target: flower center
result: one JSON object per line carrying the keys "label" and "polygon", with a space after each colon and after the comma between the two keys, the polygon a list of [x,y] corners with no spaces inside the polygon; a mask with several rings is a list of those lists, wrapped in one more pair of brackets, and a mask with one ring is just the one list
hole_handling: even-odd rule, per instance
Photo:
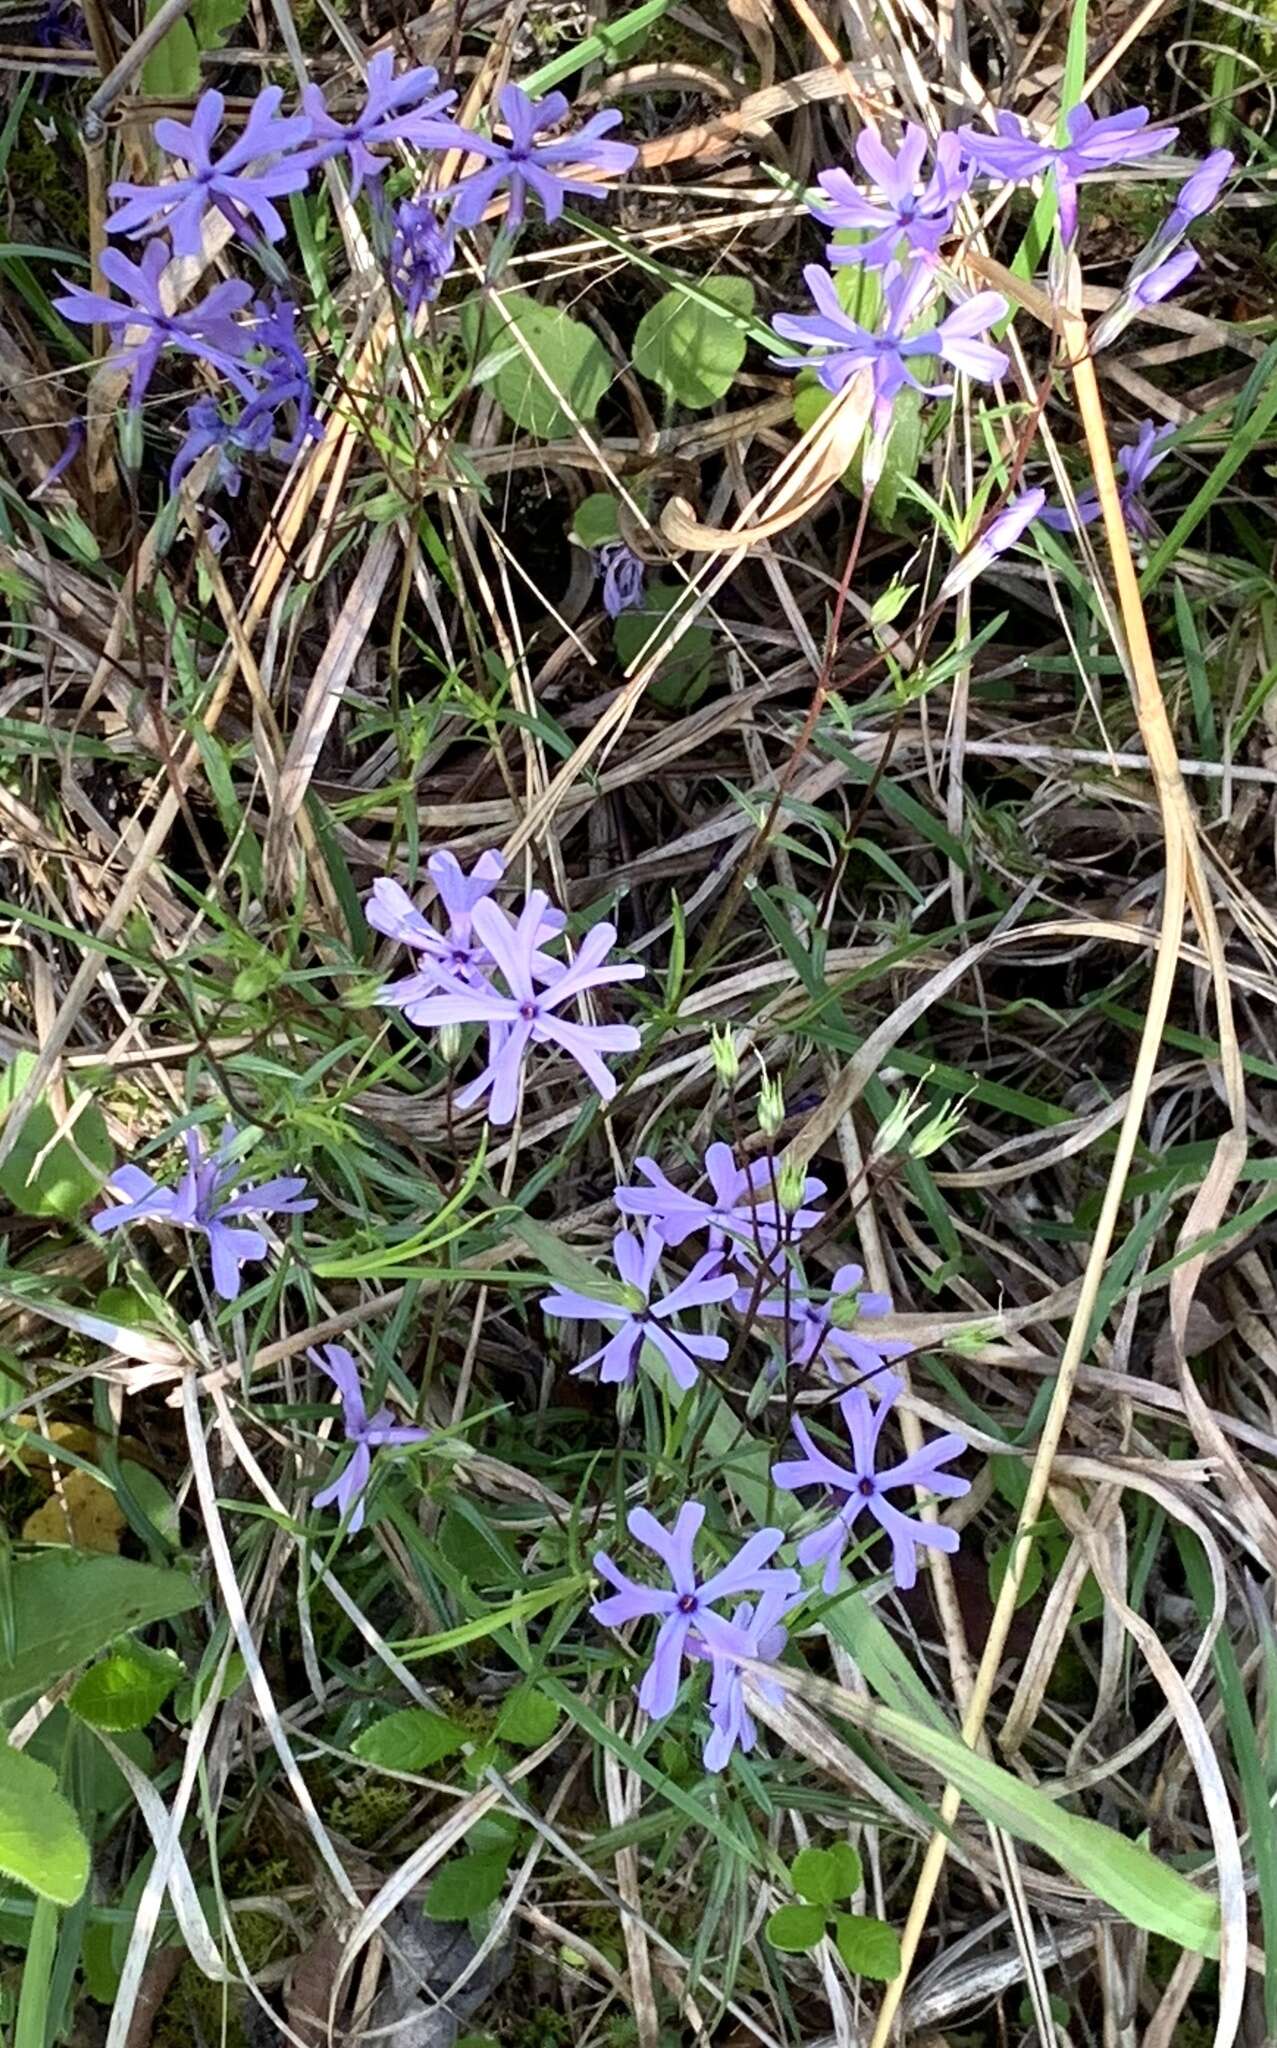
{"label": "flower center", "polygon": [[518,1015],[525,1021],[535,1021],[539,1014],[538,1007],[535,1002],[527,1001],[520,1005]]}
{"label": "flower center", "polygon": [[696,1612],[698,1603],[696,1595],[692,1593],[686,1593],[680,1597],[677,1606],[677,1611],[682,1614],[690,1615]]}
{"label": "flower center", "polygon": [[877,1492],[874,1477],[866,1475],[859,1480],[857,1489],[860,1495],[866,1498],[871,1497]]}

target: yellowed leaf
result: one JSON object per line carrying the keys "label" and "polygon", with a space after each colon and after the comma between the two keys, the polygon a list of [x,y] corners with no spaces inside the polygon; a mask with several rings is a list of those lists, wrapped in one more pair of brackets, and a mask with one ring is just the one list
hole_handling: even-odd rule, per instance
{"label": "yellowed leaf", "polygon": [[61,1488],[27,1518],[21,1531],[26,1541],[62,1546],[117,1555],[126,1520],[112,1491],[88,1473],[75,1468],[64,1475]]}

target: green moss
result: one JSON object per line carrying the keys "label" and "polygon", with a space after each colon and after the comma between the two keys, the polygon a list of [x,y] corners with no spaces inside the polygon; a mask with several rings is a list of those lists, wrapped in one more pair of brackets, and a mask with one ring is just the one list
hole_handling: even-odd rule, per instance
{"label": "green moss", "polygon": [[89,241],[88,211],[81,176],[68,174],[68,160],[78,164],[81,152],[60,133],[47,141],[36,121],[37,111],[47,121],[47,110],[29,104],[23,115],[18,140],[9,157],[10,203],[16,218],[31,228],[31,240],[52,239],[71,250],[85,250]]}
{"label": "green moss", "polygon": [[371,1777],[355,1785],[341,1788],[328,1804],[324,1816],[331,1826],[360,1847],[372,1847],[381,1841],[387,1830],[399,1824],[410,1809],[416,1796],[413,1786],[388,1779]]}

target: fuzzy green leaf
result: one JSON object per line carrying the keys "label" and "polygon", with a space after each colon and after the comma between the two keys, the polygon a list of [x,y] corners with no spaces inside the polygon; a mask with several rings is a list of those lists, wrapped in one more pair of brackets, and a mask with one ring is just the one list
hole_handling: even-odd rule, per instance
{"label": "fuzzy green leaf", "polygon": [[508,1696],[502,1707],[493,1731],[497,1738],[524,1748],[533,1749],[549,1739],[558,1723],[560,1710],[543,1692],[532,1686],[520,1686]]}
{"label": "fuzzy green leaf", "polygon": [[463,1855],[445,1864],[429,1888],[425,1902],[425,1912],[432,1920],[465,1921],[484,1911],[498,1899],[503,1887],[513,1847],[512,1846]]}
{"label": "fuzzy green leaf", "polygon": [[[93,1101],[84,1101],[65,1136],[54,1139],[60,1122],[47,1098],[40,1096],[25,1117],[17,1143],[0,1170],[0,1189],[13,1207],[25,1215],[71,1219],[100,1191],[115,1155],[102,1113]],[[21,1051],[0,1076],[0,1123],[4,1120],[35,1066],[35,1056]],[[68,1112],[83,1099],[71,1093]]]}
{"label": "fuzzy green leaf", "polygon": [[523,293],[508,293],[480,304],[472,303],[462,310],[462,331],[472,351],[482,342],[483,354],[474,381],[491,381],[498,401],[513,423],[542,439],[553,440],[573,434],[578,422],[591,422],[614,374],[611,359],[592,329],[563,312],[543,306]]}
{"label": "fuzzy green leaf", "polygon": [[53,1769],[6,1745],[0,1747],[0,1873],[57,1905],[70,1907],[82,1896],[89,1873],[89,1847],[71,1806],[59,1790]]}
{"label": "fuzzy green leaf", "polygon": [[61,1549],[15,1560],[9,1572],[9,1596],[12,1608],[14,1654],[11,1660],[0,1659],[0,1704],[37,1692],[85,1662],[125,1632],[184,1612],[198,1603],[199,1592],[187,1574],[104,1554],[92,1556]]}

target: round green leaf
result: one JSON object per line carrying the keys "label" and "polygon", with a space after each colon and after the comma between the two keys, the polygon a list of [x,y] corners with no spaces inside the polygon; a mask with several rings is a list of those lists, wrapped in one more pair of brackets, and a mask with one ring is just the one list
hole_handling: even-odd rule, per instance
{"label": "round green leaf", "polygon": [[774,1948],[786,1952],[799,1953],[809,1951],[817,1945],[825,1934],[826,1916],[824,1910],[818,1905],[789,1904],[778,1909],[769,1918],[766,1929],[767,1938]]}
{"label": "round green leaf", "polygon": [[899,1974],[901,1966],[901,1951],[899,1938],[894,1929],[874,1917],[840,1913],[835,1919],[834,1932],[835,1943],[844,1962],[853,1973],[880,1981],[889,1981]]}
{"label": "round green leaf", "polygon": [[521,1686],[511,1693],[503,1704],[494,1729],[497,1738],[521,1747],[532,1749],[549,1739],[559,1721],[559,1709],[545,1694],[530,1686]]}
{"label": "round green leaf", "polygon": [[468,1739],[466,1732],[444,1717],[424,1708],[411,1707],[387,1715],[360,1733],[351,1746],[353,1752],[361,1761],[388,1769],[410,1772],[423,1772],[445,1757],[460,1750]]}
{"label": "round green leaf", "polygon": [[[703,695],[710,680],[711,630],[699,623],[688,628],[657,668],[648,686],[648,695],[664,708],[689,707]],[[666,622],[684,593],[670,585],[650,586],[641,607],[621,614],[614,622],[614,642],[618,658],[632,674],[658,634],[664,635],[668,629]]]}
{"label": "round green leaf", "polygon": [[745,325],[753,313],[754,287],[744,278],[712,277],[697,286],[697,298],[681,288],[668,292],[643,317],[633,338],[634,367],[661,387],[672,400],[693,409],[709,407],[727,394],[744,359],[747,346]]}
{"label": "round green leaf", "polygon": [[[47,1099],[41,1096],[26,1116],[16,1145],[0,1169],[0,1190],[21,1213],[40,1217],[55,1216],[65,1220],[75,1217],[100,1189],[113,1163],[113,1150],[102,1113],[94,1103],[69,1090],[68,1111],[82,1104],[66,1136],[54,1139],[60,1123]],[[0,1077],[0,1124],[4,1121],[36,1064],[33,1054],[19,1053]]]}
{"label": "round green leaf", "polygon": [[847,1894],[839,1888],[838,1866],[832,1851],[819,1847],[807,1847],[798,1853],[791,1866],[791,1878],[795,1888],[803,1899],[821,1906],[830,1906]]}
{"label": "round green leaf", "polygon": [[848,1843],[840,1842],[832,1845],[828,1853],[835,1867],[835,1888],[833,1896],[836,1901],[849,1900],[859,1889],[863,1879],[862,1863],[857,1851]]}
{"label": "round green leaf", "polygon": [[432,1920],[465,1921],[484,1911],[498,1899],[503,1887],[512,1851],[512,1847],[463,1855],[445,1864],[429,1888],[425,1902],[425,1912]]}
{"label": "round green leaf", "polygon": [[89,1847],[69,1803],[59,1790],[53,1769],[6,1745],[0,1747],[0,1873],[57,1905],[70,1907],[82,1896],[89,1873]]}
{"label": "round green leaf", "polygon": [[177,1683],[184,1677],[184,1666],[174,1651],[155,1651],[139,1641],[132,1641],[83,1673],[67,1700],[72,1711],[93,1727],[112,1733],[141,1729],[153,1718]]}
{"label": "round green leaf", "polygon": [[498,401],[513,423],[543,439],[558,439],[575,433],[577,422],[591,422],[614,374],[611,359],[592,329],[561,311],[543,306],[523,293],[512,293],[464,308],[461,328],[471,350],[482,344],[483,354],[474,381],[491,381]]}
{"label": "round green leaf", "polygon": [[577,506],[572,525],[573,537],[584,547],[597,548],[620,538],[617,500],[608,493],[591,493]]}

